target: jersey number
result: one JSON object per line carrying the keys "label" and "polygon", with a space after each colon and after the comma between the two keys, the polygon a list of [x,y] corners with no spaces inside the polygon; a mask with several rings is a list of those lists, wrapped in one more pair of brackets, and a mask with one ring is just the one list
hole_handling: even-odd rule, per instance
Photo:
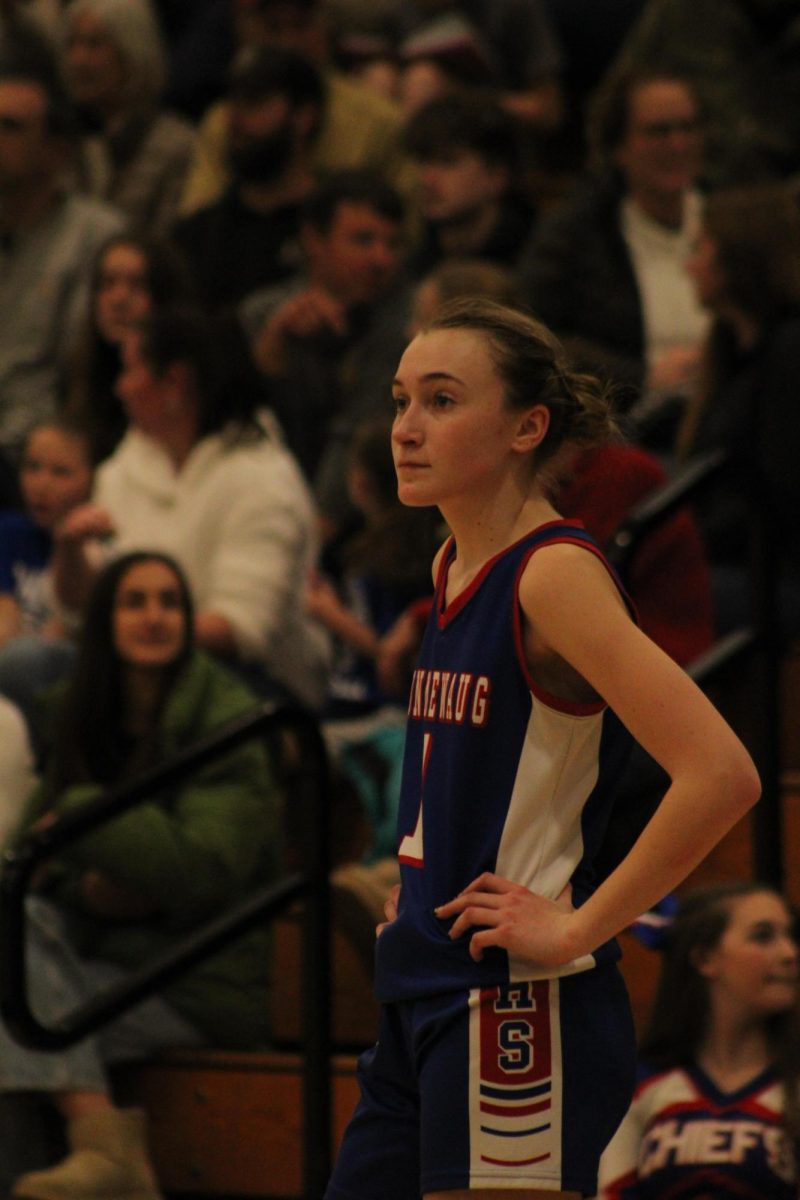
{"label": "jersey number", "polygon": [[415,825],[412,833],[404,836],[401,841],[398,852],[398,858],[401,863],[419,868],[423,866],[424,859],[423,852],[423,799],[425,782],[432,746],[433,734],[425,732],[423,736],[423,747],[421,773],[420,800]]}

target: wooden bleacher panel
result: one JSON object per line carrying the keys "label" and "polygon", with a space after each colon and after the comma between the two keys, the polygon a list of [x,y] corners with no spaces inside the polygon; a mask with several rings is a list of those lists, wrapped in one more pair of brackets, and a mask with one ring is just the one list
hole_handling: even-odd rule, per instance
{"label": "wooden bleacher panel", "polygon": [[[303,1130],[301,1035],[302,1003],[301,990],[302,962],[301,913],[297,910],[275,923],[273,986],[269,1001],[276,1049],[264,1052],[176,1051],[152,1063],[128,1067],[114,1080],[120,1102],[143,1106],[149,1114],[153,1157],[162,1190],[174,1196],[301,1197]],[[332,1035],[334,1047],[352,1052],[336,1054],[333,1061],[332,1112],[332,1141],[334,1153],[357,1100],[356,1051],[375,1042],[379,1009],[372,990],[373,913],[364,910],[360,925],[354,918],[354,906],[344,906],[340,889],[334,886],[332,934]]]}
{"label": "wooden bleacher panel", "polygon": [[[127,1069],[120,1093],[126,1101],[144,1106],[149,1114],[152,1156],[162,1190],[174,1196],[298,1197],[302,1196],[302,1062],[299,1053],[285,1052],[175,1051],[160,1063]],[[356,1102],[355,1055],[336,1055],[332,1063],[332,1138],[335,1151]]]}

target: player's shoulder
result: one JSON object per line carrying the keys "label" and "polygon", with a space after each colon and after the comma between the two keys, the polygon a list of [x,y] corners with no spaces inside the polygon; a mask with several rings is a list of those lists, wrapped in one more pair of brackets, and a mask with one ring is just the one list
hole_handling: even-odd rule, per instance
{"label": "player's shoulder", "polygon": [[599,548],[592,541],[565,536],[546,541],[535,547],[526,560],[521,576],[521,588],[535,592],[542,590],[548,593],[567,591],[577,585],[594,586],[613,586],[609,565]]}

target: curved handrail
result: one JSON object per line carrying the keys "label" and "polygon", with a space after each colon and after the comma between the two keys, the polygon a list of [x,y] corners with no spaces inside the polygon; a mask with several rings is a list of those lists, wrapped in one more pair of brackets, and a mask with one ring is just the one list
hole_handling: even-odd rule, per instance
{"label": "curved handrail", "polygon": [[676,510],[697,497],[700,492],[717,480],[730,463],[729,457],[725,451],[715,450],[698,456],[691,460],[663,484],[647,495],[632,507],[605,547],[606,555],[619,572],[624,575],[643,537],[674,514]]}
{"label": "curved handrail", "polygon": [[[308,1196],[321,1195],[330,1169],[330,968],[328,866],[328,757],[316,720],[304,710],[266,703],[231,721],[153,769],[46,826],[32,830],[3,855],[0,876],[0,1015],[11,1033],[22,1044],[41,1050],[61,1050],[86,1036],[240,934],[283,911],[292,901],[305,894],[304,1012],[305,1058],[304,1085],[305,1126],[304,1153],[305,1190]],[[26,896],[35,868],[65,845],[139,803],[155,791],[173,783],[251,738],[292,730],[303,750],[303,765],[314,783],[315,801],[309,835],[307,868],[256,891],[221,916],[216,916],[110,988],[48,1027],[31,1011],[27,991],[25,943]]]}

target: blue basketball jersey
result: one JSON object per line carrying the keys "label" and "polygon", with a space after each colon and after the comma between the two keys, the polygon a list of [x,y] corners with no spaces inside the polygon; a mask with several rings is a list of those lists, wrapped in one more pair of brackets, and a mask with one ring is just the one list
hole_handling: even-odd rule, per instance
{"label": "blue basketball jersey", "polygon": [[528,961],[516,961],[498,948],[490,949],[478,964],[469,957],[469,935],[451,942],[447,924],[436,919],[433,909],[454,897],[483,871],[492,871],[553,900],[571,883],[575,905],[584,902],[595,886],[592,862],[603,837],[614,796],[614,783],[625,765],[632,738],[605,703],[577,704],[554,697],[535,684],[525,663],[518,581],[529,559],[541,547],[564,542],[580,546],[606,561],[580,523],[554,521],[536,529],[486,563],[472,583],[448,605],[444,603],[447,573],[456,551],[452,539],[442,555],[434,603],[412,682],[398,830],[402,886],[398,918],[383,931],[377,942],[376,989],[380,1000],[391,1001],[458,988],[493,986],[509,981],[550,977],[582,971],[620,954],[614,941],[562,967],[538,970]]}

